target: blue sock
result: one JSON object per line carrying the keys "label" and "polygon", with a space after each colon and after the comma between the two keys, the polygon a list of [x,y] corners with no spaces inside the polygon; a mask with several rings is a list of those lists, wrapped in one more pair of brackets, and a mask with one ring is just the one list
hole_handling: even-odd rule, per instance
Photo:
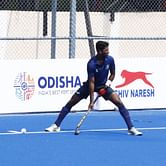
{"label": "blue sock", "polygon": [[66,116],[70,111],[70,109],[66,107],[63,107],[56,121],[55,122],[56,125],[59,126],[60,126],[61,123]]}
{"label": "blue sock", "polygon": [[129,129],[134,126],[132,125],[134,124],[132,124],[128,110],[126,109],[124,105],[120,105],[122,106],[119,106],[119,111],[121,115],[125,121],[128,128]]}

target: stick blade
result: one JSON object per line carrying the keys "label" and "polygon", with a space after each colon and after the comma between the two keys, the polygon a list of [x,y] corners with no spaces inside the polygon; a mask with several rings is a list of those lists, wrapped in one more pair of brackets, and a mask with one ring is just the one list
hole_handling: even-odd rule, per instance
{"label": "stick blade", "polygon": [[77,127],[75,130],[75,133],[73,134],[78,135],[80,134],[80,131]]}

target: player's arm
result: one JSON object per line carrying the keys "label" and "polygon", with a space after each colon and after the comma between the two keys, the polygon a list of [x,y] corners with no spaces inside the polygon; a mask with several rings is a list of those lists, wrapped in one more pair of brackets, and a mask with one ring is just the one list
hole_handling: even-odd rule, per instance
{"label": "player's arm", "polygon": [[113,79],[114,81],[115,75],[115,71],[113,71],[109,74],[111,75],[109,76],[107,81],[105,85],[107,86],[111,86]]}
{"label": "player's arm", "polygon": [[96,78],[93,77],[89,78],[89,88],[90,102],[88,108],[88,109],[92,109],[93,107],[94,95],[95,83],[94,85],[95,81],[95,79]]}
{"label": "player's arm", "polygon": [[115,65],[113,57],[110,65],[110,74],[106,83],[107,86],[111,86],[113,79],[114,81],[115,75]]}
{"label": "player's arm", "polygon": [[92,109],[93,107],[94,94],[95,84],[95,65],[92,63],[88,63],[87,66],[88,79],[89,87],[89,92],[90,100],[89,104],[88,109]]}
{"label": "player's arm", "polygon": [[115,70],[110,70],[110,75],[108,79],[109,80],[112,82],[114,80],[115,76]]}

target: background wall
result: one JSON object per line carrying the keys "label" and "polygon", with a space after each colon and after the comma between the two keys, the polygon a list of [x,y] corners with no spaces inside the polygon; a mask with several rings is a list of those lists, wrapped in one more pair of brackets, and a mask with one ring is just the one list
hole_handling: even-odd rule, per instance
{"label": "background wall", "polygon": [[[110,44],[111,51],[110,53],[117,57],[121,58],[130,57],[155,57],[153,56],[161,57],[165,56],[166,49],[165,44],[166,44],[166,40],[159,39],[165,37],[166,31],[166,16],[165,12],[143,12],[139,13],[133,12],[125,12],[115,13],[115,21],[111,22],[110,19],[110,13],[95,12],[91,12],[90,16],[93,34],[95,36],[104,37],[106,38],[102,40],[109,40]],[[28,37],[31,38],[42,37],[43,16],[43,12],[12,11],[3,12],[1,10],[0,15],[2,24],[1,36],[11,38],[9,37],[18,38],[24,38]],[[1,49],[1,59],[49,59],[51,52],[51,43],[49,39],[47,40],[4,40],[0,42],[3,44],[3,49]],[[70,16],[70,12],[57,12],[57,24],[56,29],[57,37],[63,37],[67,39],[56,40],[56,58],[68,58],[69,52],[69,42],[68,38],[70,30],[69,26]],[[89,45],[87,39],[80,39],[76,41],[76,58],[85,58],[90,57]],[[83,37],[87,36],[85,20],[83,12],[77,12],[76,19],[76,37]],[[46,38],[51,36],[51,14],[49,11],[48,16],[48,34],[44,37]],[[115,40],[109,38],[121,38]],[[94,43],[95,42],[100,39],[94,39]]]}

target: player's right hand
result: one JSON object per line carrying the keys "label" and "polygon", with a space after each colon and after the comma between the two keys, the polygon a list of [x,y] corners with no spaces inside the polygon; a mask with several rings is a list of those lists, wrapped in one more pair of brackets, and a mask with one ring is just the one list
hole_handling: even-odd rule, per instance
{"label": "player's right hand", "polygon": [[88,107],[88,111],[90,109],[93,109],[94,105],[94,103],[89,103]]}

